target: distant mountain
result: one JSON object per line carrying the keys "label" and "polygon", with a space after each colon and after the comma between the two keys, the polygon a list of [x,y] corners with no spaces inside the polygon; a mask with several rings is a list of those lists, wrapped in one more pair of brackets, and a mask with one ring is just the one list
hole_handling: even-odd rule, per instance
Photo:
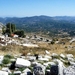
{"label": "distant mountain", "polygon": [[71,31],[75,31],[75,17],[67,16],[57,16],[55,17],[43,16],[44,15],[40,16],[26,17],[20,18],[16,17],[12,17],[0,18],[0,22],[2,22],[4,24],[9,23],[7,22],[15,23],[17,27],[17,28],[25,30],[27,32],[40,32],[38,31],[45,32],[49,32],[58,33],[60,31],[67,31],[67,32]]}
{"label": "distant mountain", "polygon": [[55,20],[59,20],[68,21],[72,21],[73,22],[74,21],[75,23],[75,16],[57,16],[52,18]]}

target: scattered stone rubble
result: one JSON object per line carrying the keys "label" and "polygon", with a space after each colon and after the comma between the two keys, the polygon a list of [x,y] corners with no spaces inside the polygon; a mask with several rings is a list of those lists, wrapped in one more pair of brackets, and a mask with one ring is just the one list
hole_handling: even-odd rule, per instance
{"label": "scattered stone rubble", "polygon": [[9,35],[3,36],[5,35],[1,35],[0,38],[0,46],[6,46],[10,44],[21,45],[21,46],[34,47],[40,47],[36,44],[34,44],[28,41],[28,39],[24,38],[19,38],[23,40],[21,41],[18,40],[13,38],[17,38],[19,37],[14,37],[12,38],[7,36]]}
{"label": "scattered stone rubble", "polygon": [[[54,53],[52,54],[41,55],[35,54],[39,57],[38,58],[37,60],[35,55],[28,54],[30,55],[22,56],[17,56],[17,59],[15,55],[14,58],[9,59],[12,61],[10,63],[6,64],[5,63],[4,66],[1,66],[0,71],[0,75],[75,75],[75,65],[75,61],[69,60],[71,61],[67,60],[70,58],[72,58],[74,60],[74,56],[71,54],[65,54],[67,55],[61,54],[59,55]],[[3,63],[4,62],[2,62],[5,57],[6,56],[0,56],[1,57],[0,64],[1,65],[3,65]],[[62,60],[59,59],[63,59],[65,61],[69,61],[67,62],[69,63],[65,64]],[[59,58],[57,58],[54,56],[59,56]],[[74,64],[70,64],[70,62],[73,62]],[[53,56],[55,57],[53,58],[52,59]],[[67,67],[65,66],[66,65],[67,65]]]}
{"label": "scattered stone rubble", "polygon": [[[45,51],[45,55],[39,55],[37,54],[31,55],[31,53],[28,53],[27,56],[20,56],[22,55],[18,56],[14,56],[14,58],[11,58],[9,63],[7,64],[3,64],[3,61],[5,57],[1,55],[0,58],[0,75],[75,75],[75,60],[73,55],[71,54],[64,54],[66,55],[62,54],[59,55],[55,53],[49,54],[51,53],[46,50]],[[22,41],[16,40],[7,36],[0,36],[0,46],[6,46],[10,44],[14,44],[19,45],[31,47],[38,47],[38,45],[32,43],[27,40],[31,37],[21,38],[19,38],[23,40]],[[31,40],[43,41],[48,42],[53,41],[49,39],[45,39],[41,37],[35,36],[36,37],[32,37]],[[70,45],[68,45],[67,48],[69,50],[73,49],[74,47]],[[75,38],[74,38],[69,41],[71,43],[75,41]],[[56,44],[60,42],[61,41],[56,41],[55,45]],[[17,37],[18,39],[18,36]]]}

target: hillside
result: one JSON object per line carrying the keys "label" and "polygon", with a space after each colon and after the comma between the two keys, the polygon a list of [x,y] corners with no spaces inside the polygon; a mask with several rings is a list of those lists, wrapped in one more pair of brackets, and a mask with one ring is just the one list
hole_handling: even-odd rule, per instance
{"label": "hillside", "polygon": [[3,23],[0,22],[0,30],[2,30],[3,25],[4,27]]}
{"label": "hillside", "polygon": [[44,16],[35,16],[31,17],[25,17],[21,18],[15,17],[10,18],[12,17],[0,18],[0,22],[4,23],[5,24],[9,22],[14,23],[16,24],[17,28],[25,30],[27,32],[40,32],[38,31],[43,32],[45,32],[43,33],[49,32],[53,34],[58,34],[59,33],[60,35],[60,31],[65,32],[66,32],[70,33],[71,31],[74,32],[75,30],[75,17],[65,16],[58,16],[54,17]]}

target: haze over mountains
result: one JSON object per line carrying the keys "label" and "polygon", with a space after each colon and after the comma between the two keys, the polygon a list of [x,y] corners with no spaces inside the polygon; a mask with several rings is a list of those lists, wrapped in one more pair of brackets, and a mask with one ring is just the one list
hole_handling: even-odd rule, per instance
{"label": "haze over mountains", "polygon": [[27,32],[40,32],[38,31],[44,32],[42,31],[47,32],[48,32],[48,31],[56,33],[61,30],[63,31],[67,31],[67,32],[71,31],[75,31],[75,17],[69,16],[54,16],[56,17],[45,16],[41,15],[43,16],[39,16],[25,17],[20,18],[16,17],[8,17],[4,18],[0,17],[0,23],[1,21],[4,25],[5,24],[9,22],[16,24],[17,28],[25,30]]}

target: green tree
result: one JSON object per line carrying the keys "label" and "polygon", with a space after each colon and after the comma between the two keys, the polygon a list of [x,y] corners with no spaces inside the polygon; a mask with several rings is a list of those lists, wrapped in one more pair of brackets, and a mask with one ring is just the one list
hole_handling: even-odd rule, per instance
{"label": "green tree", "polygon": [[6,33],[11,34],[15,32],[16,28],[15,24],[11,23],[7,23],[6,26]]}
{"label": "green tree", "polygon": [[24,30],[17,30],[19,31],[15,31],[15,34],[19,35],[19,37],[24,37]]}
{"label": "green tree", "polygon": [[4,25],[2,28],[2,34],[5,34],[6,29]]}
{"label": "green tree", "polygon": [[11,28],[11,23],[7,23],[6,26],[6,33],[11,34],[12,33]]}
{"label": "green tree", "polygon": [[15,24],[12,24],[11,22],[11,31],[14,32],[15,32],[16,28]]}

